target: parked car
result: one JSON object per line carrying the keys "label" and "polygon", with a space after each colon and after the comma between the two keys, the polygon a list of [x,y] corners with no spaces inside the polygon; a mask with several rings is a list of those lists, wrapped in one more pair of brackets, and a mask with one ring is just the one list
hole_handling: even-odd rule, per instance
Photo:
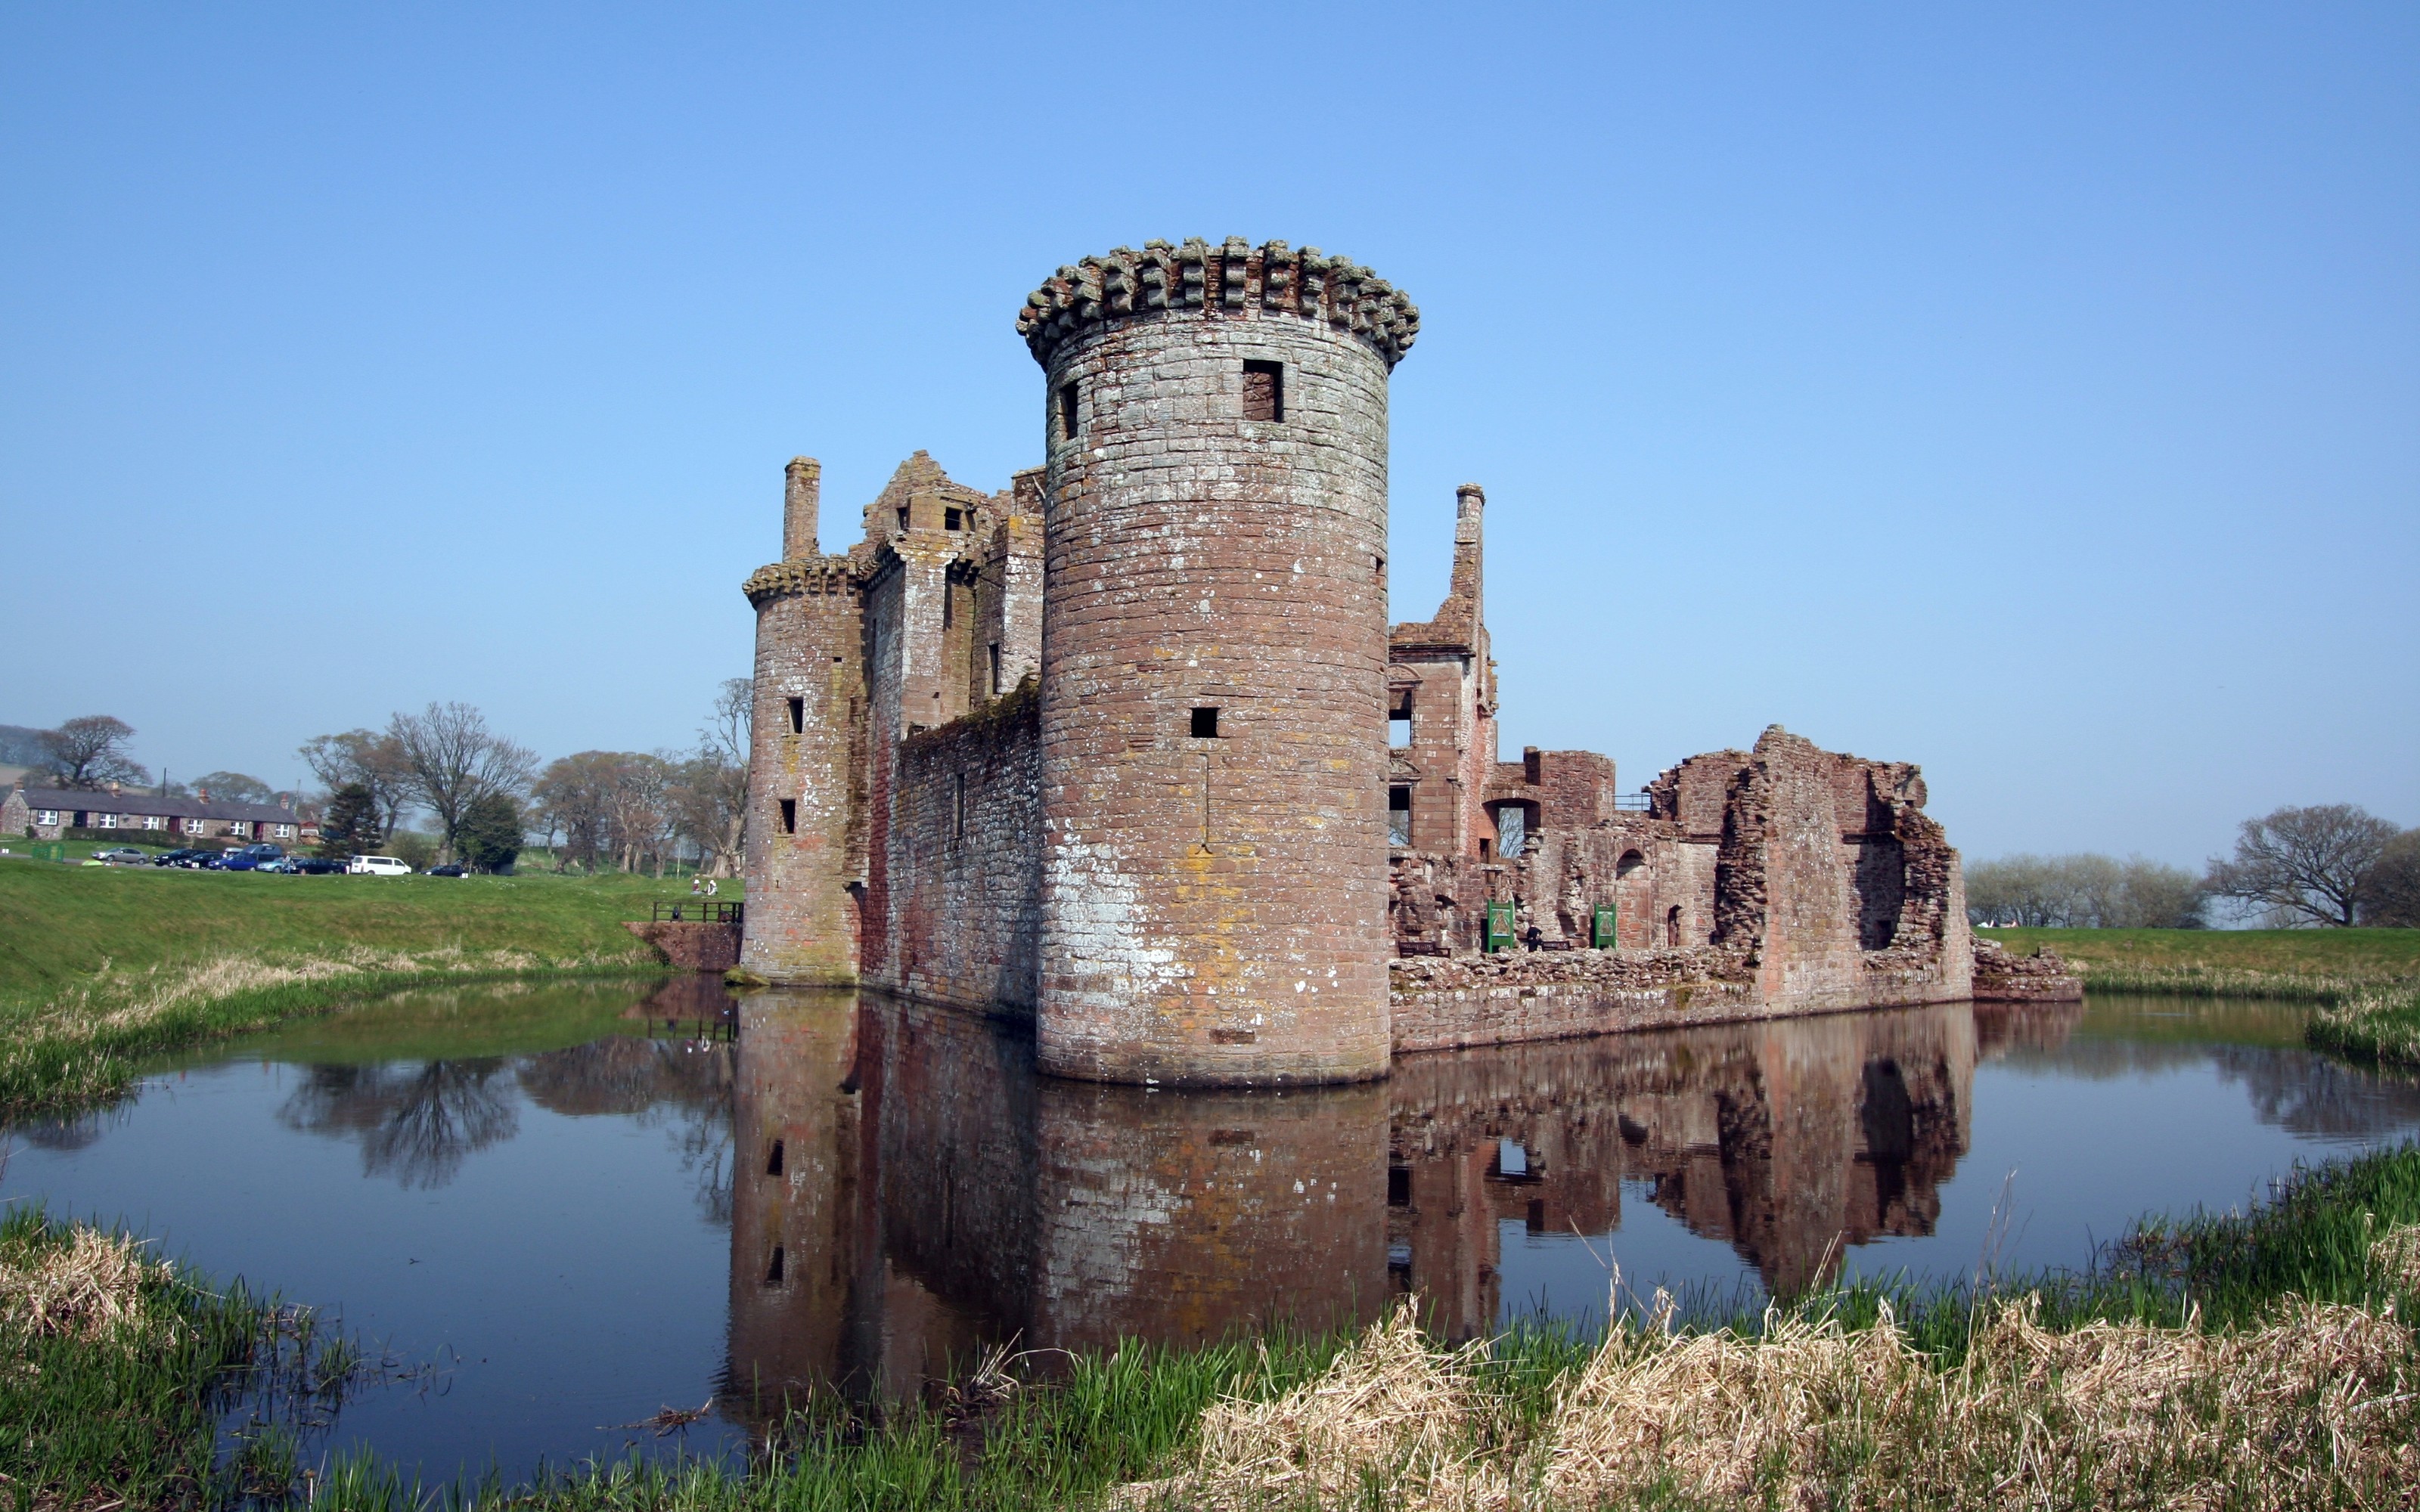
{"label": "parked car", "polygon": [[432,877],[465,877],[470,874],[467,868],[458,864],[447,864],[431,868],[426,874]]}
{"label": "parked car", "polygon": [[307,874],[312,875],[343,874],[348,869],[345,863],[327,858],[307,856],[291,856],[287,859],[284,868],[286,874]]}
{"label": "parked car", "polygon": [[284,874],[291,872],[294,863],[293,858],[281,856],[258,861],[254,868],[256,872],[274,874]]}
{"label": "parked car", "polygon": [[397,857],[368,856],[354,856],[347,864],[348,874],[398,876],[412,874],[414,868]]}
{"label": "parked car", "polygon": [[187,859],[199,854],[189,848],[178,848],[153,858],[152,865],[160,867],[181,867]]}
{"label": "parked car", "polygon": [[282,859],[285,854],[282,847],[271,843],[254,843],[229,851],[220,857],[220,869],[231,871],[250,871],[262,869],[271,863]]}
{"label": "parked car", "polygon": [[204,869],[214,853],[197,848],[180,848],[161,856],[155,864],[181,869]]}
{"label": "parked car", "polygon": [[260,859],[241,850],[224,853],[206,864],[211,869],[239,872],[248,872],[256,869]]}
{"label": "parked car", "polygon": [[147,864],[147,858],[144,853],[133,848],[121,846],[102,849],[95,852],[93,858],[105,864]]}

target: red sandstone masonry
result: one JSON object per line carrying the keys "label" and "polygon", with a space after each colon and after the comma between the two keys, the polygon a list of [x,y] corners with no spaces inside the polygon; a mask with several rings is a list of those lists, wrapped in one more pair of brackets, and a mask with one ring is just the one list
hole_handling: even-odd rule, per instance
{"label": "red sandstone masonry", "polygon": [[[1309,270],[1286,249],[1231,243],[1202,260],[1170,262],[1180,285],[1154,308],[1142,271],[1130,292],[1076,278],[1066,305],[1028,324],[1047,374],[1047,472],[1041,724],[1046,862],[1038,1051],[1046,1070],[1093,1079],[1202,1085],[1336,1081],[1384,1075],[1387,1060],[1385,609],[1387,376],[1408,333],[1363,325],[1357,305],[1324,303],[1326,261]],[[1282,419],[1247,419],[1247,363],[1280,364]],[[1194,708],[1218,710],[1215,739],[1190,733]]]}
{"label": "red sandstone masonry", "polygon": [[1031,1017],[1035,1002],[1042,919],[1038,695],[1031,679],[979,715],[908,738],[901,748],[899,796],[889,833],[889,934],[894,942],[877,983],[924,1000]]}

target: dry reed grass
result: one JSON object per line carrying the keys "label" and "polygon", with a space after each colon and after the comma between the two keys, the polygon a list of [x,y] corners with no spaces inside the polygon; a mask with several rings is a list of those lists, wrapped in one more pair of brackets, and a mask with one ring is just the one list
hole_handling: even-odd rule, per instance
{"label": "dry reed grass", "polygon": [[138,1242],[78,1226],[60,1242],[0,1254],[0,1329],[34,1336],[97,1340],[123,1332],[146,1335],[178,1327],[174,1319],[155,1312],[147,1299],[171,1279],[167,1265],[145,1257]]}
{"label": "dry reed grass", "polygon": [[[1361,1504],[1457,1512],[1656,1503],[1716,1506],[2267,1507],[2420,1504],[2420,1446],[2412,1443],[2420,1366],[2411,1328],[2392,1312],[2287,1299],[2261,1327],[2234,1331],[2098,1321],[2054,1331],[2032,1297],[1994,1304],[1978,1316],[1964,1357],[1947,1364],[1914,1348],[1886,1308],[1870,1327],[1768,1314],[1761,1335],[1674,1333],[1668,1304],[1645,1325],[1620,1324],[1584,1367],[1559,1381],[1548,1416],[1526,1428],[1477,1388],[1472,1352],[1436,1350],[1420,1336],[1408,1305],[1373,1328],[1321,1378],[1271,1402],[1223,1401],[1204,1415],[1199,1450],[1182,1474],[1120,1489],[1112,1502],[1134,1508],[1232,1508]],[[2381,1267],[2420,1265],[2420,1230],[2406,1228],[2379,1242]]]}

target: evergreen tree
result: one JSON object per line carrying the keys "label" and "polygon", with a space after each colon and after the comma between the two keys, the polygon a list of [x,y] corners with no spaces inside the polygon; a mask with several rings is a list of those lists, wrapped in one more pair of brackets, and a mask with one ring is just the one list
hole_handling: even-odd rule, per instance
{"label": "evergreen tree", "polygon": [[510,869],[523,841],[523,820],[519,806],[509,795],[492,791],[474,799],[465,808],[457,828],[455,842],[458,857],[473,870],[485,872],[500,872]]}
{"label": "evergreen tree", "polygon": [[357,854],[373,854],[383,839],[376,795],[366,784],[355,783],[340,787],[332,796],[321,828],[320,855],[326,858],[342,859]]}

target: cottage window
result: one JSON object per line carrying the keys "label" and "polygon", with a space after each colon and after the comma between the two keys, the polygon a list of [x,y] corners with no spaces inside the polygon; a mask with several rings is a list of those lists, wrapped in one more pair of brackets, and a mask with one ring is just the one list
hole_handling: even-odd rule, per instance
{"label": "cottage window", "polygon": [[142,827],[147,830],[159,830],[164,828],[166,822],[165,816],[154,815],[147,815],[144,817]]}
{"label": "cottage window", "polygon": [[278,825],[275,831],[278,839],[288,839],[293,838],[295,831],[295,826],[290,825]]}
{"label": "cottage window", "polygon": [[1280,363],[1262,361],[1246,361],[1244,364],[1244,417],[1247,421],[1279,423],[1283,421],[1283,368]]}
{"label": "cottage window", "polygon": [[59,814],[58,810],[43,810],[36,812],[36,822],[44,825],[54,825],[59,822]]}

